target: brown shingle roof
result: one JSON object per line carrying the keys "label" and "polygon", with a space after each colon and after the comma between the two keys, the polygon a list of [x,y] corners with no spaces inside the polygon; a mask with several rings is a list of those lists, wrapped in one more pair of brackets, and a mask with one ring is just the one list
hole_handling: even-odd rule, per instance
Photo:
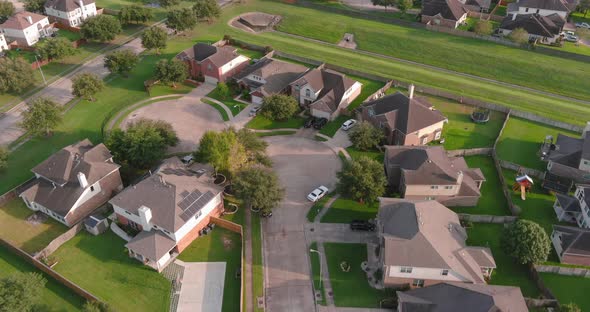
{"label": "brown shingle roof", "polygon": [[176,246],[176,242],[160,232],[152,230],[151,232],[143,231],[137,235],[124,246],[129,249],[151,260],[156,261],[158,260]]}
{"label": "brown shingle roof", "polygon": [[[23,30],[40,21],[47,18],[46,16],[24,11],[23,12],[19,12],[8,18],[4,23],[0,25],[0,28],[7,29],[16,29]],[[31,17],[33,24],[29,23],[27,17]]]}
{"label": "brown shingle roof", "polygon": [[512,15],[505,16],[499,28],[509,30],[513,30],[518,28],[522,28],[530,34],[546,37],[553,37],[559,34],[565,25],[565,21],[559,15],[555,14],[551,16],[542,16],[538,14],[518,14],[515,19]]}
{"label": "brown shingle roof", "polygon": [[338,72],[321,68],[323,69],[314,69],[307,72],[302,77],[290,84],[293,85],[303,86],[309,84],[315,92],[319,92],[318,96],[315,102],[310,105],[310,107],[316,109],[330,113],[332,113],[336,111],[346,91],[352,87],[357,82],[343,74]]}
{"label": "brown shingle roof", "polygon": [[[263,95],[266,96],[282,92],[291,83],[297,79],[309,69],[305,66],[270,58],[264,58],[245,68],[241,73],[236,76],[236,80],[240,81],[247,84],[254,89],[258,88]],[[264,84],[258,81],[252,81],[246,78],[250,75],[254,75],[260,77],[266,81]]]}
{"label": "brown shingle roof", "polygon": [[183,60],[193,59],[198,62],[202,62],[208,58],[215,66],[220,67],[230,62],[239,56],[236,48],[229,46],[218,47],[208,44],[202,43],[198,43],[191,47],[185,50],[176,57]]}
{"label": "brown shingle roof", "polygon": [[440,13],[442,17],[449,20],[457,21],[467,12],[464,8],[462,3],[457,0],[425,0],[423,2],[421,14],[427,16],[434,16]]}
{"label": "brown shingle roof", "polygon": [[81,8],[81,1],[85,7],[86,6],[90,4],[95,3],[95,0],[48,0],[45,4],[45,8],[50,8],[63,12],[70,12],[75,10]]}

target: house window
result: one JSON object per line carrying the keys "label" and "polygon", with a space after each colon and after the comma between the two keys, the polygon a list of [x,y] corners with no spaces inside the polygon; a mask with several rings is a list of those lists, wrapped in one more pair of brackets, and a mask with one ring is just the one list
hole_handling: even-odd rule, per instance
{"label": "house window", "polygon": [[583,191],[579,191],[577,195],[578,200],[581,202],[584,200],[584,196]]}
{"label": "house window", "polygon": [[430,188],[433,189],[437,189],[440,187],[436,185],[431,185]]}
{"label": "house window", "polygon": [[131,213],[125,210],[124,212],[128,215],[133,215]]}
{"label": "house window", "polygon": [[445,270],[442,270],[441,275],[446,276],[447,276],[449,271],[447,269],[443,269]]}
{"label": "house window", "polygon": [[439,140],[441,137],[441,132],[439,131],[438,130],[435,134],[435,140]]}
{"label": "house window", "polygon": [[415,287],[423,287],[424,285],[424,280],[420,279],[415,279],[412,284]]}
{"label": "house window", "polygon": [[401,273],[412,273],[412,267],[401,267],[400,270]]}
{"label": "house window", "polygon": [[540,10],[538,9],[537,8],[536,13],[539,14]]}
{"label": "house window", "polygon": [[529,8],[527,8],[526,7],[525,12],[529,12]]}
{"label": "house window", "polygon": [[212,68],[211,64],[208,64],[207,66],[207,70],[210,71],[212,70]]}
{"label": "house window", "polygon": [[583,164],[585,165],[589,165],[590,163],[589,161],[585,160],[583,160]]}
{"label": "house window", "polygon": [[423,137],[422,140],[422,145],[424,145],[428,143],[428,137]]}
{"label": "house window", "polygon": [[445,186],[445,189],[450,190],[448,189],[453,189],[453,186]]}
{"label": "house window", "polygon": [[197,219],[202,215],[202,211],[198,211],[195,216],[195,219]]}
{"label": "house window", "polygon": [[94,186],[91,186],[90,189],[92,193],[94,190]]}
{"label": "house window", "polygon": [[311,91],[308,89],[306,89],[306,97],[310,97],[311,95]]}

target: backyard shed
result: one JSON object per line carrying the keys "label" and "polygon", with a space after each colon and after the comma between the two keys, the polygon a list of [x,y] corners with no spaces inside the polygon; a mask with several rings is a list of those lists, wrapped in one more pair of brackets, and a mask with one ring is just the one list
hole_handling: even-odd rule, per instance
{"label": "backyard shed", "polygon": [[91,215],[91,216],[87,218],[84,222],[84,225],[87,231],[94,235],[98,235],[104,233],[108,228],[108,223],[107,219],[99,216],[95,216]]}

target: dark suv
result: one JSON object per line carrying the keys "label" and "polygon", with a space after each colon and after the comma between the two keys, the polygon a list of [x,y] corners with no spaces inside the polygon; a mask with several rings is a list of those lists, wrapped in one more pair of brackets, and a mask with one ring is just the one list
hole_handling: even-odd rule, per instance
{"label": "dark suv", "polygon": [[351,230],[356,231],[374,231],[376,227],[375,224],[371,223],[370,221],[360,220],[353,220],[350,224],[350,226]]}
{"label": "dark suv", "polygon": [[312,118],[307,119],[304,124],[304,127],[307,128],[311,128],[314,124],[316,122],[316,118],[314,117],[310,117]]}
{"label": "dark suv", "polygon": [[317,118],[313,125],[315,129],[319,130],[321,129],[327,124],[328,120],[325,118],[319,118],[318,120]]}

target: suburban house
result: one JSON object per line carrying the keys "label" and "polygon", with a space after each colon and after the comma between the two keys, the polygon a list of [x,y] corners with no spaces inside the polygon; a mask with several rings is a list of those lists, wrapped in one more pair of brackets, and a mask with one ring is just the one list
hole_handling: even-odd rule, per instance
{"label": "suburban house", "polygon": [[238,75],[235,78],[239,85],[250,92],[252,104],[261,104],[264,97],[276,94],[287,93],[291,92],[290,84],[295,81],[308,71],[307,67],[301,65],[266,57],[247,67]]}
{"label": "suburban house", "polygon": [[412,288],[428,286],[444,282],[456,282],[476,284],[485,284],[496,265],[490,249],[486,247],[466,246],[467,233],[461,225],[457,214],[436,201],[428,200],[418,200],[412,201],[395,198],[380,198],[380,203],[377,219],[377,227],[379,235],[381,248],[379,255],[383,270],[383,282],[385,287],[397,287],[409,284]]}
{"label": "suburban house", "polygon": [[3,33],[0,33],[0,52],[7,50],[9,50],[9,48],[7,42]]}
{"label": "suburban house", "polygon": [[581,138],[576,138],[561,134],[558,135],[555,141],[552,136],[547,136],[541,150],[541,160],[548,162],[543,187],[563,193],[568,193],[573,183],[582,184],[590,184],[590,137],[588,136],[590,129],[588,124],[584,130]]}
{"label": "suburban house", "polygon": [[438,26],[442,26],[452,28],[456,28],[467,19],[467,15],[468,11],[464,8],[462,3],[458,0],[425,0],[422,2],[421,21],[423,23]]}
{"label": "suburban house", "polygon": [[53,33],[53,28],[49,21],[48,17],[34,13],[23,11],[15,14],[7,19],[4,23],[0,25],[0,32],[4,33],[5,39],[9,42],[16,41],[19,45],[29,47],[27,46],[32,46],[39,41],[39,39],[49,36]]}
{"label": "suburban house", "polygon": [[188,169],[176,156],[168,159],[152,174],[138,183],[128,187],[110,201],[114,209],[119,223],[141,232],[126,244],[130,256],[159,271],[163,270],[168,264],[200,235],[200,231],[211,222],[211,218],[220,216],[224,209],[222,192],[223,188],[213,184],[212,168],[206,165],[194,164]]}
{"label": "suburban house", "polygon": [[20,195],[27,207],[35,211],[40,211],[60,222],[70,227],[92,214],[95,210],[106,203],[114,194],[123,189],[122,181],[119,172],[119,166],[113,162],[113,157],[104,144],[94,145],[86,139],[75,144],[65,147],[32,169],[36,177]]}
{"label": "suburban house", "polygon": [[397,291],[398,303],[397,312],[415,312],[419,311],[428,312],[444,312],[459,311],[482,312],[500,311],[511,312],[529,312],[527,304],[519,287],[476,284],[471,284],[452,282],[444,282],[435,285],[417,289],[410,290],[405,292]]}
{"label": "suburban house", "polygon": [[508,3],[507,10],[507,16],[514,15],[521,15],[538,14],[542,16],[549,16],[555,14],[559,15],[564,21],[567,19],[568,15],[576,5],[564,0],[516,0],[516,2]]}
{"label": "suburban house", "polygon": [[409,97],[399,92],[381,97],[375,100],[366,102],[357,110],[359,114],[358,119],[369,122],[378,128],[383,129],[386,143],[392,145],[402,145],[406,146],[421,145],[425,145],[432,141],[441,139],[443,127],[448,120],[440,111],[434,109],[433,105],[425,98],[418,98],[414,97],[414,87],[412,84],[409,89]]}
{"label": "suburban house", "polygon": [[448,157],[442,146],[426,146],[418,147],[386,146],[386,151],[384,159],[384,166],[389,185],[393,191],[399,192],[402,198],[416,200],[436,200],[444,205],[453,207],[458,206],[476,206],[481,195],[480,189],[485,179],[483,174],[479,168],[468,168],[463,157]]}
{"label": "suburban house", "polygon": [[237,53],[237,49],[228,45],[220,47],[203,43],[198,43],[191,47],[185,50],[175,57],[187,63],[189,70],[189,76],[194,79],[202,78],[205,82],[213,84],[220,82],[224,82],[244,69],[249,63],[250,59]]}
{"label": "suburban house", "polygon": [[499,27],[499,32],[503,35],[508,36],[514,29],[521,28],[527,31],[529,35],[529,40],[537,40],[541,43],[547,44],[551,44],[559,41],[561,37],[561,33],[566,22],[564,18],[557,14],[553,14],[546,16],[534,13],[536,14],[514,14],[506,16]]}
{"label": "suburban house", "polygon": [[566,226],[553,225],[553,231],[551,235],[551,239],[556,252],[559,258],[561,263],[575,265],[590,266],[590,230]]}
{"label": "suburban house", "polygon": [[575,223],[581,228],[590,228],[590,186],[586,185],[578,185],[573,197],[565,194],[556,193],[556,200],[554,204],[554,210],[559,221]]}
{"label": "suburban house", "polygon": [[290,85],[291,89],[291,95],[295,97],[303,108],[309,108],[310,114],[315,117],[324,118],[332,120],[338,116],[342,110],[346,109],[351,102],[355,100],[361,92],[362,84],[345,76],[344,74],[324,68],[320,67],[309,71]]}
{"label": "suburban house", "polygon": [[57,22],[63,25],[71,27],[79,27],[85,20],[98,14],[95,2],[95,0],[48,0],[45,4],[45,11],[51,22]]}

